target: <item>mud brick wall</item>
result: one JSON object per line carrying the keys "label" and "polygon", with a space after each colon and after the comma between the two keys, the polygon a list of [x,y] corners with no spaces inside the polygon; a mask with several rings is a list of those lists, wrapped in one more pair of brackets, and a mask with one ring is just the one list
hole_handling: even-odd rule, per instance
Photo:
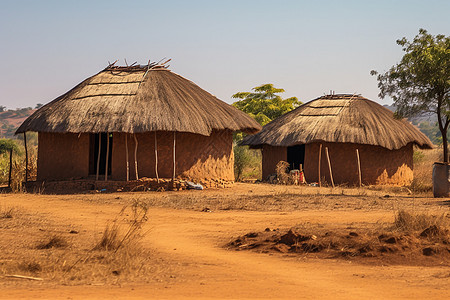
{"label": "mud brick wall", "polygon": [[[407,185],[413,180],[413,146],[411,143],[397,150],[391,150],[381,147],[375,146],[345,143],[322,143],[321,168],[321,176],[326,182],[331,184],[330,174],[325,149],[327,146],[329,155],[335,184],[359,185],[356,149],[360,150],[359,151],[361,165],[362,183],[366,185],[377,184]],[[318,182],[318,160],[320,143],[312,143],[306,145],[305,154],[305,177],[308,182]]]}
{"label": "mud brick wall", "polygon": [[[205,136],[189,133],[176,133],[176,177],[196,180],[211,179],[220,179],[230,181],[234,181],[234,159],[232,147],[232,135],[231,131],[213,131],[210,136]],[[140,177],[156,178],[155,163],[155,132],[146,133],[136,134],[138,142],[137,158],[138,172]],[[173,132],[156,132],[157,139],[158,161],[158,174],[160,178],[171,178],[173,173]],[[115,133],[113,139],[112,176],[112,180],[122,180],[126,179],[126,164],[125,133]],[[129,134],[127,135],[130,169],[130,179],[136,179],[134,159],[135,143],[133,136]]]}
{"label": "mud brick wall", "polygon": [[88,176],[89,166],[89,134],[59,133],[60,134],[49,133],[38,133],[38,153],[37,176],[37,181],[64,179],[84,177]]}
{"label": "mud brick wall", "polygon": [[276,167],[279,161],[287,161],[287,147],[281,147],[266,145],[264,145],[262,149],[262,179],[267,181],[268,176],[275,173]]}
{"label": "mud brick wall", "polygon": [[[210,136],[187,133],[176,133],[176,177],[197,181],[221,180],[234,182],[234,157],[232,147],[232,132],[227,130],[213,131]],[[87,178],[89,174],[89,155],[90,143],[89,134],[53,133],[39,133],[38,164],[38,181]],[[155,178],[155,132],[135,134],[138,141],[137,156],[137,161],[139,177]],[[158,166],[158,174],[160,178],[171,178],[173,173],[173,132],[157,132]],[[113,133],[113,141],[111,157],[111,173],[110,180],[126,180],[126,166],[125,133]],[[132,135],[128,134],[127,138],[128,144],[128,155],[130,170],[130,180],[136,179],[134,159],[135,141]]]}

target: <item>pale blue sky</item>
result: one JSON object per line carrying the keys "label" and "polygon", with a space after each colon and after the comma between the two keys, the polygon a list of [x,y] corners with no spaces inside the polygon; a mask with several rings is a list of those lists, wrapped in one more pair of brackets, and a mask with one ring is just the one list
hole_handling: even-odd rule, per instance
{"label": "pale blue sky", "polygon": [[6,1],[0,0],[0,57],[2,69],[0,76],[0,104],[12,108],[22,107],[49,102],[89,76],[94,75],[115,59],[144,64],[149,60],[159,60],[165,57],[172,58],[170,69],[189,79],[226,102],[232,103],[231,94],[265,83],[272,83],[286,90],[285,97],[294,96],[305,102],[333,90],[337,93],[357,93],[381,103],[390,103],[390,100],[379,101],[376,79],[369,74],[372,68],[382,72],[401,59],[402,50],[394,41],[404,36],[412,39],[421,27],[433,34],[450,34],[450,1],[425,0],[395,1],[281,1],[169,1]]}

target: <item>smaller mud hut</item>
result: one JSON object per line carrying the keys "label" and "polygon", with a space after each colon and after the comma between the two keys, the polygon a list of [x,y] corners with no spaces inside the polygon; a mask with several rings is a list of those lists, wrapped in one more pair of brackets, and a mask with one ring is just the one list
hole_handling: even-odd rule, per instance
{"label": "smaller mud hut", "polygon": [[234,160],[232,148],[232,132],[237,131],[255,133],[262,127],[250,117],[202,89],[191,81],[170,71],[162,64],[151,63],[147,65],[127,66],[119,66],[111,65],[97,74],[85,80],[66,93],[42,107],[25,120],[15,134],[29,131],[38,132],[38,148],[37,181],[55,181],[73,179],[85,179],[127,181],[143,177],[154,178],[181,178],[194,180],[213,179],[228,181],[234,181]]}
{"label": "smaller mud hut", "polygon": [[279,161],[287,161],[292,169],[302,168],[307,182],[320,182],[324,180],[329,183],[354,185],[363,184],[381,184],[408,185],[413,180],[413,146],[416,145],[421,148],[433,148],[430,140],[414,126],[405,120],[399,120],[394,118],[393,112],[374,102],[359,95],[343,94],[334,94],[317,98],[299,107],[264,126],[262,131],[254,135],[247,136],[242,144],[262,149],[263,180],[275,171],[276,166]]}

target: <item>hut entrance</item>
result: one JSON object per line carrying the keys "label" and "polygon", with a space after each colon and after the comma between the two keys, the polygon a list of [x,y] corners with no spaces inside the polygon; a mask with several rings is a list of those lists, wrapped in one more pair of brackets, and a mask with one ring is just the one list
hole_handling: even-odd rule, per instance
{"label": "hut entrance", "polygon": [[288,162],[290,166],[290,170],[296,169],[300,169],[300,165],[304,166],[305,148],[305,144],[300,144],[302,145],[298,145],[287,147],[287,162]]}
{"label": "hut entrance", "polygon": [[[106,164],[107,158],[107,152],[109,157],[108,160],[108,175],[111,175],[112,148],[113,137],[112,133],[94,133],[90,135],[90,143],[89,166],[89,175],[97,175],[97,166],[98,168],[98,175],[105,175]],[[108,144],[107,137],[109,134],[109,151],[107,151],[107,145]],[[100,146],[100,152],[98,151]]]}

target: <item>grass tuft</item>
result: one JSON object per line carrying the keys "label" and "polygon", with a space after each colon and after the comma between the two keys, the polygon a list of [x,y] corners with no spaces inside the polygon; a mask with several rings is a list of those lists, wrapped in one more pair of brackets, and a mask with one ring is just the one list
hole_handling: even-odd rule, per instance
{"label": "grass tuft", "polygon": [[426,229],[432,226],[435,226],[444,230],[448,227],[448,219],[445,213],[438,216],[422,213],[414,213],[403,210],[399,210],[395,217],[394,225],[395,229],[405,232],[417,231],[421,231]]}
{"label": "grass tuft", "polygon": [[4,219],[13,218],[16,212],[16,209],[13,207],[1,207],[0,210],[0,219]]}
{"label": "grass tuft", "polygon": [[68,244],[67,240],[60,236],[56,235],[54,235],[47,241],[40,242],[36,247],[38,249],[42,249],[61,248],[65,248],[69,245]]}

